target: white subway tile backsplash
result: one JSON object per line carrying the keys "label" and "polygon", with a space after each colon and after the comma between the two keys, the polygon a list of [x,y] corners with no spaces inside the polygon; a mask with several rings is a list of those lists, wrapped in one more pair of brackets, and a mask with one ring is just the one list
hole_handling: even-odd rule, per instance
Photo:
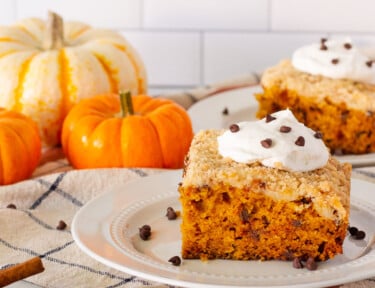
{"label": "white subway tile backsplash", "polygon": [[16,9],[15,2],[12,0],[0,0],[0,8],[1,6],[0,13],[0,25],[10,25],[14,23],[16,18]]}
{"label": "white subway tile backsplash", "polygon": [[266,30],[268,22],[268,1],[262,0],[167,0],[144,0],[144,14],[143,19],[144,23],[144,27],[149,28],[186,29],[227,29],[250,30]]}
{"label": "white subway tile backsplash", "polygon": [[200,84],[201,79],[200,66],[201,61],[200,56],[200,37],[198,33],[154,32],[139,32],[129,31],[122,33],[138,51],[146,66],[150,85],[171,85],[169,86],[183,85],[187,86]]}
{"label": "white subway tile backsplash", "polygon": [[375,60],[375,18],[372,13],[375,9],[375,1],[370,0],[189,0],[56,0],[0,0],[0,25],[10,25],[20,18],[33,17],[46,18],[48,10],[53,10],[62,15],[65,20],[82,21],[94,27],[110,28],[123,34],[139,52],[146,66],[148,73],[150,91],[154,94],[165,91],[174,92],[212,83],[254,71],[259,73],[268,67],[277,63],[281,58],[290,57],[292,52],[299,46],[318,41],[322,37],[351,37],[356,45],[365,46]]}
{"label": "white subway tile backsplash", "polygon": [[283,58],[290,58],[294,50],[302,45],[318,41],[325,35],[315,34],[287,34],[261,33],[257,34],[247,33],[207,33],[204,38],[204,83],[211,83],[235,76],[253,72],[260,73],[266,68],[276,64]]}
{"label": "white subway tile backsplash", "polygon": [[374,16],[375,2],[371,0],[302,0],[271,0],[271,30],[276,31],[286,30],[293,31],[328,31],[375,32],[375,18]]}
{"label": "white subway tile backsplash", "polygon": [[52,10],[60,14],[67,20],[71,20],[85,22],[91,26],[107,28],[139,28],[141,19],[141,0],[78,0],[51,1],[49,0],[17,0],[17,18],[35,17],[46,18],[48,10]]}

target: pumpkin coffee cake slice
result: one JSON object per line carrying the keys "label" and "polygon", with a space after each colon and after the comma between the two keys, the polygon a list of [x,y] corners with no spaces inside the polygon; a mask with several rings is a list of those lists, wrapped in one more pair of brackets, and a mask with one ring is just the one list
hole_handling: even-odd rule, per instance
{"label": "pumpkin coffee cake slice", "polygon": [[306,259],[310,258],[319,261],[330,259],[341,253],[348,225],[351,166],[347,164],[342,164],[330,155],[319,134],[299,123],[289,110],[284,110],[253,122],[243,122],[234,124],[227,130],[203,130],[195,135],[186,160],[182,182],[179,187],[180,199],[182,206],[182,257],[186,259],[232,259],[245,260],[256,259],[265,260],[276,259],[283,260]]}
{"label": "pumpkin coffee cake slice", "polygon": [[337,155],[344,154],[359,154],[375,152],[375,133],[373,133],[375,125],[375,63],[348,41],[337,41],[322,39],[321,43],[316,43],[302,47],[296,50],[291,60],[286,59],[274,66],[269,68],[263,73],[261,81],[263,92],[256,95],[259,106],[257,113],[259,118],[271,113],[288,108],[293,111],[296,118],[310,128],[321,132],[326,145]]}

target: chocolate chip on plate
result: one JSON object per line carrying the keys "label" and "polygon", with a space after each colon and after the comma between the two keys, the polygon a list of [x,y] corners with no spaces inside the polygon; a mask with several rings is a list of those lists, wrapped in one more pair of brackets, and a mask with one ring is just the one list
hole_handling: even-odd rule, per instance
{"label": "chocolate chip on plate", "polygon": [[348,228],[348,230],[350,234],[350,235],[355,236],[358,232],[358,228],[353,226],[352,226]]}
{"label": "chocolate chip on plate", "polygon": [[304,267],[300,258],[298,257],[297,257],[293,259],[293,266],[294,268],[299,269],[304,268]]}
{"label": "chocolate chip on plate", "polygon": [[356,240],[362,240],[366,237],[366,233],[363,231],[358,229],[357,227],[353,226],[349,226],[348,229],[349,232],[352,237]]}
{"label": "chocolate chip on plate", "polygon": [[175,220],[177,218],[177,214],[175,210],[171,207],[169,207],[168,206],[166,215],[169,221],[170,220]]}
{"label": "chocolate chip on plate", "polygon": [[362,240],[366,237],[366,233],[364,231],[360,230],[354,235],[354,238],[357,240]]}
{"label": "chocolate chip on plate", "polygon": [[317,264],[314,259],[313,257],[309,257],[306,262],[306,267],[307,269],[312,271],[317,269]]}
{"label": "chocolate chip on plate", "polygon": [[143,226],[139,228],[139,235],[142,240],[148,240],[151,235],[151,227],[148,225],[143,225]]}
{"label": "chocolate chip on plate", "polygon": [[167,261],[173,264],[175,266],[180,266],[181,262],[181,260],[179,256],[174,256],[172,257]]}

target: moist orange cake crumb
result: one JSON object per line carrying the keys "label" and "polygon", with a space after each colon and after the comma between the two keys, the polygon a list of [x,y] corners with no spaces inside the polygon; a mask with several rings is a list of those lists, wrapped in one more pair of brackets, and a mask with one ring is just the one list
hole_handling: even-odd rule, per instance
{"label": "moist orange cake crumb", "polygon": [[342,164],[330,155],[327,163],[324,167],[306,172],[292,172],[263,166],[258,162],[247,164],[234,161],[226,157],[222,157],[218,151],[217,137],[223,134],[224,130],[204,130],[196,134],[192,142],[189,153],[186,158],[182,181],[179,187],[180,199],[182,206],[182,257],[186,259],[201,259],[272,260],[270,259],[291,260],[298,258],[305,259],[312,257],[317,261],[327,260],[342,252],[342,246],[348,228],[351,164]]}

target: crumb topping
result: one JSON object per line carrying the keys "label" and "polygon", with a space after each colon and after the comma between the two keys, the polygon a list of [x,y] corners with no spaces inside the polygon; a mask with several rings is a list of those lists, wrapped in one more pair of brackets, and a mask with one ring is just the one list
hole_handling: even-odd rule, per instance
{"label": "crumb topping", "polygon": [[[311,74],[299,71],[293,67],[290,60],[282,60],[279,64],[266,70],[262,77],[261,84],[266,87],[280,86],[280,90],[298,91],[306,97],[308,97],[317,102],[323,101],[326,99],[341,106],[344,102],[349,109],[356,109],[364,111],[375,111],[375,85],[355,81],[346,79],[333,79],[318,75],[311,75]],[[373,64],[365,64],[369,66]],[[320,85],[313,85],[317,83]]]}

